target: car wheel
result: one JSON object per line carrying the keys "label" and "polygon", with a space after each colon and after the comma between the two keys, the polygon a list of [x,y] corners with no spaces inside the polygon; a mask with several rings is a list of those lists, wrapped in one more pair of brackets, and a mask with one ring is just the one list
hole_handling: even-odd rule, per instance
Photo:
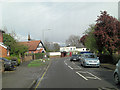
{"label": "car wheel", "polygon": [[115,73],[114,78],[115,84],[119,84],[119,77],[117,73]]}

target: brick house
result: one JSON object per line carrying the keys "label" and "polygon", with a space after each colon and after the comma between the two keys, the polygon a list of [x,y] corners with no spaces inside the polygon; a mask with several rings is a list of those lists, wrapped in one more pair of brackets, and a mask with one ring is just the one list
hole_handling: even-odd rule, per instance
{"label": "brick house", "polygon": [[6,57],[10,55],[10,52],[7,46],[4,45],[3,40],[3,33],[6,33],[4,31],[0,30],[0,57]]}
{"label": "brick house", "polygon": [[31,40],[24,42],[18,42],[22,45],[24,45],[28,47],[28,52],[25,53],[45,53],[46,51],[46,50],[41,40],[36,40],[30,41]]}

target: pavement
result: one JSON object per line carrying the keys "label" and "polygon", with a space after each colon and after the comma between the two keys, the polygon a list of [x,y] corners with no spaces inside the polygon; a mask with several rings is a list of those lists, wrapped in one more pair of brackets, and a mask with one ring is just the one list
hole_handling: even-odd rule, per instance
{"label": "pavement", "polygon": [[49,63],[49,61],[45,62],[46,64],[42,66],[32,67],[28,67],[27,65],[32,61],[25,61],[27,62],[23,62],[20,66],[17,67],[15,71],[6,71],[2,73],[2,88],[32,88],[32,86],[36,83],[38,79],[44,72],[44,70],[45,70]]}
{"label": "pavement", "polygon": [[101,67],[104,68],[112,70],[115,70],[116,66],[116,65],[111,64],[107,63],[101,63]]}

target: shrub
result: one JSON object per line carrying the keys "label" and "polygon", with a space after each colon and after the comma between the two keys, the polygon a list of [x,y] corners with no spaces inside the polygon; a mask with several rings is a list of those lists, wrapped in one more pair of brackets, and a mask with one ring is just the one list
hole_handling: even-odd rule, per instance
{"label": "shrub", "polygon": [[42,59],[44,57],[44,53],[36,53],[35,55],[35,59]]}
{"label": "shrub", "polygon": [[101,63],[111,63],[112,61],[112,56],[108,55],[100,55],[99,58]]}
{"label": "shrub", "polygon": [[120,55],[118,54],[113,54],[113,64],[116,64],[120,58]]}

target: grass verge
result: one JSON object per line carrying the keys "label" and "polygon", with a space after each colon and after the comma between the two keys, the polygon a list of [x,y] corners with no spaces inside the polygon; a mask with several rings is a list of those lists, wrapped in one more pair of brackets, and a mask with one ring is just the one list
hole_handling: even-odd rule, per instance
{"label": "grass verge", "polygon": [[34,67],[41,66],[45,65],[48,61],[48,59],[39,59],[31,61],[28,65],[28,67]]}

